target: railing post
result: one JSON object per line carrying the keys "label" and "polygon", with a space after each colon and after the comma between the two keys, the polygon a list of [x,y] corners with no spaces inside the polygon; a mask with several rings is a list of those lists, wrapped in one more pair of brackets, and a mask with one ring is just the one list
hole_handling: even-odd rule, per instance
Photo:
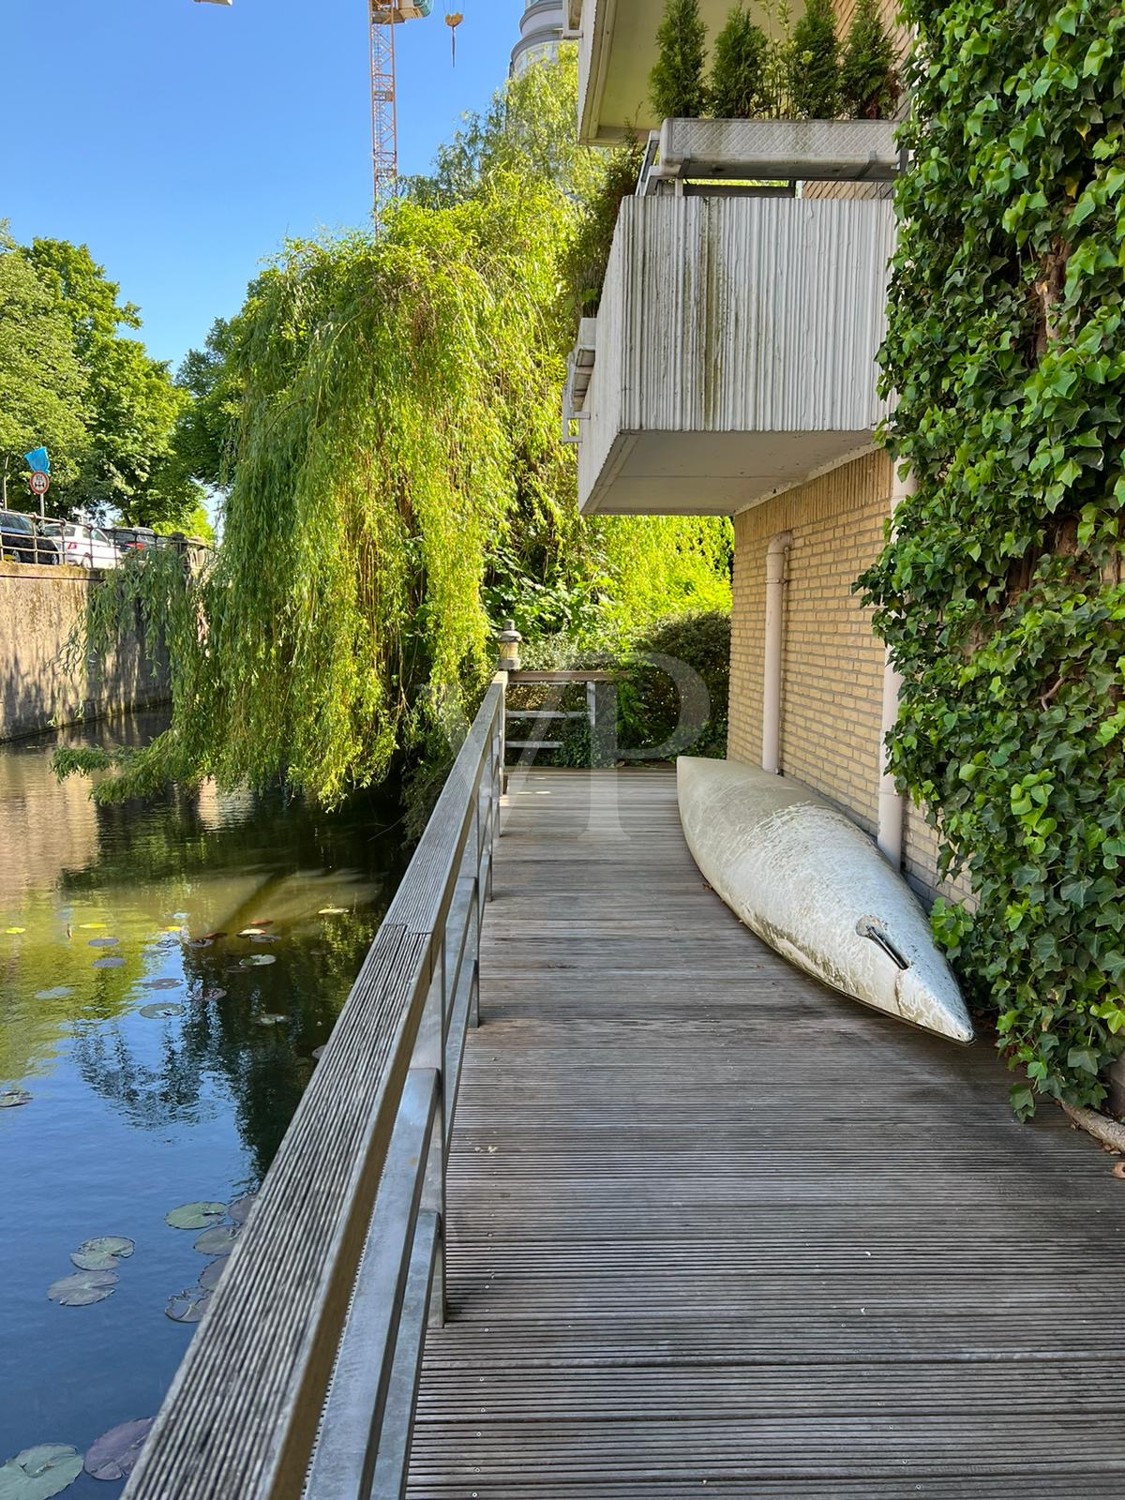
{"label": "railing post", "polygon": [[437,1226],[433,1278],[429,1309],[429,1324],[440,1327],[444,1324],[446,1310],[445,1243],[446,1103],[445,1055],[450,997],[446,937],[443,933],[438,957],[419,1028],[413,1061],[415,1067],[435,1070],[438,1080],[435,1120],[429,1146],[420,1207],[436,1214]]}
{"label": "railing post", "polygon": [[611,768],[617,762],[617,736],[616,725],[617,691],[615,682],[602,680],[588,680],[586,685],[587,691],[587,703],[590,727],[591,768]]}

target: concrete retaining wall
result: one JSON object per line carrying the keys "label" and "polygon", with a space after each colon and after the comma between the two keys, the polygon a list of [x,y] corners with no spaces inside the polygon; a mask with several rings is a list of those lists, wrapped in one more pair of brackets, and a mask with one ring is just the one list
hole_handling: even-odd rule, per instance
{"label": "concrete retaining wall", "polygon": [[160,702],[168,697],[168,674],[162,652],[158,666],[149,661],[139,626],[123,637],[107,661],[66,668],[62,655],[75,625],[82,619],[92,590],[102,586],[101,575],[77,569],[0,563],[0,742],[80,720]]}

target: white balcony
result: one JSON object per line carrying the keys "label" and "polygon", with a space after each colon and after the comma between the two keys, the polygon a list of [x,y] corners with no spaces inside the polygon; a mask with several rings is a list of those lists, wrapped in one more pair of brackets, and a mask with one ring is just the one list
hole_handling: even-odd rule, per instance
{"label": "white balcony", "polygon": [[[648,99],[649,75],[657,59],[656,35],[663,13],[663,0],[568,0],[568,18],[572,29],[579,32],[579,136],[584,144],[611,144],[631,133],[641,135],[659,126]],[[732,0],[700,0],[700,12],[711,43],[724,25],[730,10]],[[771,5],[760,0],[750,0],[748,8],[754,20],[768,32],[777,29],[777,22],[770,17]],[[798,0],[790,7],[794,21],[804,12],[804,0]]]}
{"label": "white balcony", "polygon": [[867,451],[887,407],[876,394],[876,356],[884,334],[887,268],[895,240],[891,203],[871,200],[656,196],[623,201],[597,318],[596,337],[585,335],[586,382],[581,401],[570,405],[579,439],[579,503],[587,514],[731,514]]}

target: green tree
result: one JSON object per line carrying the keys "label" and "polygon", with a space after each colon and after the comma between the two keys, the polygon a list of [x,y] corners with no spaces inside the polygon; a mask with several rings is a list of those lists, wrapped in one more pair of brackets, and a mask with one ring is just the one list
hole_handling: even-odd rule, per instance
{"label": "green tree", "polygon": [[220,319],[214,323],[202,350],[189,350],[177,372],[175,383],[191,397],[179,414],[173,439],[173,451],[182,471],[195,480],[215,488],[223,488],[230,484],[238,432],[239,394],[230,359],[238,340],[235,321]]}
{"label": "green tree", "polygon": [[[535,87],[513,86],[485,123],[472,119],[444,157],[457,171],[414,188],[386,214],[379,231],[292,245],[254,284],[229,330],[221,367],[189,373],[237,407],[236,452],[221,545],[212,571],[194,578],[159,551],[142,568],[117,570],[93,602],[87,648],[100,650],[136,608],[164,629],[172,664],[173,728],[127,764],[116,794],[211,773],[224,783],[285,781],[329,803],[382,778],[407,755],[439,764],[491,671],[496,604],[530,615],[567,650],[621,640],[672,610],[729,607],[729,523],[689,518],[582,520],[576,511],[574,454],[558,438],[561,390],[573,321],[560,293],[564,255],[606,166],[593,153],[579,157],[569,178],[555,175],[565,148],[552,134],[573,131],[576,68],[572,59],[534,69]],[[540,109],[544,89],[552,92],[544,119],[522,117]]]}
{"label": "green tree", "polygon": [[658,60],[650,74],[649,85],[650,102],[658,118],[694,118],[706,113],[707,103],[704,76],[706,35],[697,0],[665,0],[664,14],[657,32]]}
{"label": "green tree", "polygon": [[9,480],[24,471],[23,454],[33,447],[46,446],[51,454],[53,479],[64,485],[78,473],[87,445],[85,421],[86,379],[75,349],[71,324],[46,284],[4,227],[0,224],[0,483],[0,498],[5,507],[17,498],[9,492]]}
{"label": "green tree", "polygon": [[725,24],[715,40],[710,85],[710,107],[716,118],[749,118],[776,113],[778,102],[772,90],[769,65],[770,43],[764,31],[755,24],[742,5],[735,5],[730,11]]}
{"label": "green tree", "polygon": [[897,86],[891,40],[882,22],[876,0],[859,0],[849,33],[840,71],[840,96],[844,109],[855,118],[886,118],[893,113],[897,96]]}
{"label": "green tree", "polygon": [[198,493],[171,464],[173,430],[190,397],[174,386],[167,365],[152,359],[138,340],[123,336],[120,330],[140,328],[139,310],[131,303],[119,303],[120,289],[94,261],[87,247],[51,239],[36,239],[25,253],[43,284],[50,289],[56,306],[70,323],[74,348],[86,375],[88,441],[78,472],[59,487],[58,503],[69,510],[103,515],[115,508],[132,524],[147,524],[198,504]]}
{"label": "green tree", "polygon": [[808,0],[805,12],[794,29],[791,56],[792,74],[790,86],[791,105],[799,116],[816,119],[833,119],[838,115],[840,107],[840,69],[839,48],[831,0]]}

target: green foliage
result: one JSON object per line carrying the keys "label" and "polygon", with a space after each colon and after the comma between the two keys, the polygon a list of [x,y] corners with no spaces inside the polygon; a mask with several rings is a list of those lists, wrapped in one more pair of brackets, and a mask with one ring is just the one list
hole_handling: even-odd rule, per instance
{"label": "green foliage", "polygon": [[[245,308],[222,333],[225,353],[188,371],[202,404],[219,392],[220,428],[237,405],[233,483],[224,511],[224,539],[212,568],[197,578],[165,565],[122,570],[98,593],[85,644],[106,650],[121,616],[168,617],[174,703],[172,730],[122,764],[120,781],[98,787],[102,799],[204,775],[261,786],[279,779],[329,804],[411,762],[422,762],[414,804],[421,805],[473,711],[494,658],[493,631],[508,613],[562,654],[621,640],[673,610],[729,606],[729,522],[681,518],[584,522],[576,513],[574,456],[558,439],[558,414],[571,322],[559,294],[561,265],[585,199],[591,201],[605,166],[594,152],[584,155],[572,181],[553,176],[564,150],[550,145],[552,132],[573,132],[574,61],[532,70],[484,122],[470,121],[438,177],[419,184],[386,215],[379,234],[296,244],[252,286]],[[541,109],[544,89],[558,95],[538,124],[521,113]]]}
{"label": "green foliage", "polygon": [[51,498],[57,512],[100,515],[116,509],[129,525],[172,519],[198,504],[200,493],[172,463],[172,437],[176,422],[188,402],[188,395],[174,386],[166,364],[151,359],[139,341],[123,336],[119,330],[140,328],[139,310],[132,304],[119,305],[119,285],[108,280],[102,267],[94,262],[87,247],[49,239],[36,239],[24,253],[70,326],[74,351],[86,377],[85,439],[76,472],[61,479]]}
{"label": "green foliage", "polygon": [[1112,0],[907,1],[903,18],[918,29],[913,120],[901,132],[914,162],[896,191],[901,230],[893,270],[883,387],[899,392],[888,441],[917,478],[917,492],[898,509],[895,538],[860,582],[905,679],[900,723],[890,740],[896,774],[942,832],[946,868],[967,873],[975,896],[971,911],[939,907],[934,929],[979,998],[995,1009],[1001,1049],[1029,1080],[1012,1092],[1014,1108],[1028,1114],[1037,1094],[1093,1106],[1105,1097],[1101,1071],[1125,1046],[1125,911],[1121,899],[1125,797],[1125,586],[1121,581],[1121,515],[1125,500],[1125,356],[1122,329],[1125,252],[1125,16]]}
{"label": "green foliage", "polygon": [[577,227],[565,252],[562,267],[567,304],[573,318],[595,315],[599,305],[603,283],[622,201],[635,191],[645,151],[639,141],[631,140],[616,150],[605,153],[604,174],[600,185],[583,206]]}
{"label": "green foliage", "polygon": [[232,479],[240,410],[240,396],[231,360],[238,338],[236,322],[219,318],[213,325],[203,350],[189,350],[177,372],[175,383],[191,397],[179,414],[172,440],[173,460],[181,472],[198,482],[217,488],[226,487]]}
{"label": "green foliage", "polygon": [[0,221],[0,504],[30,508],[30,497],[21,484],[18,494],[10,483],[25,472],[23,453],[42,444],[51,450],[53,479],[65,483],[76,474],[86,445],[86,377],[75,352],[70,324],[48,284],[23,254]]}
{"label": "green foliage", "polygon": [[577,50],[566,47],[556,61],[534,64],[497,93],[484,114],[470,114],[451,142],[439,147],[433,174],[406,179],[404,188],[414,200],[430,208],[451,207],[471,197],[499,174],[508,173],[538,182],[555,184],[580,205],[599,190],[603,169],[601,154],[579,146],[575,124],[577,101]]}
{"label": "green foliage", "polygon": [[[729,612],[714,611],[675,618],[640,636],[618,679],[618,742],[624,754],[660,750],[668,757],[680,753],[724,758],[727,743],[731,628]],[[692,690],[698,685],[675,675],[675,664],[681,664],[695,673],[706,691],[706,697]]]}
{"label": "green foliage", "polygon": [[879,119],[889,117],[894,111],[897,93],[892,44],[881,19],[877,0],[858,0],[840,69],[840,96],[843,107],[849,115],[859,118]]}
{"label": "green foliage", "polygon": [[835,20],[831,0],[808,0],[805,11],[794,29],[791,56],[790,104],[797,115],[817,119],[834,119],[840,109],[840,69],[839,46],[835,30]]}
{"label": "green foliage", "polygon": [[711,112],[718,118],[749,118],[775,114],[779,104],[773,84],[770,66],[770,43],[764,31],[756,25],[742,5],[738,4],[730,10],[726,23],[715,39],[709,90]]}
{"label": "green foliage", "polygon": [[695,118],[706,112],[707,104],[704,76],[706,33],[699,11],[698,0],[665,0],[663,17],[657,32],[658,60],[651,72],[649,82],[650,101],[658,118]]}

